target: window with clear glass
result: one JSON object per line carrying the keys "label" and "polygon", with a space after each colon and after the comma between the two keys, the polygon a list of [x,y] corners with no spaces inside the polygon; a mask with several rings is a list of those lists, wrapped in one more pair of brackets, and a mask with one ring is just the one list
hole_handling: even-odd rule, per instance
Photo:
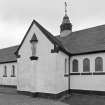
{"label": "window with clear glass", "polygon": [[103,71],[103,61],[102,57],[97,57],[95,60],[95,69],[96,73],[98,71]]}
{"label": "window with clear glass", "polygon": [[7,66],[5,64],[4,68],[4,72],[3,77],[7,77]]}
{"label": "window with clear glass", "polygon": [[72,63],[73,71],[74,72],[78,72],[78,60],[74,59]]}
{"label": "window with clear glass", "polygon": [[83,72],[90,72],[90,60],[87,58],[86,57],[83,61]]}
{"label": "window with clear glass", "polygon": [[15,67],[16,66],[12,65],[11,76],[11,77],[15,77]]}
{"label": "window with clear glass", "polygon": [[31,51],[32,49],[32,56],[35,56],[36,54],[36,43],[34,42],[32,42]]}
{"label": "window with clear glass", "polygon": [[67,74],[67,59],[65,59],[65,65],[64,63],[65,67],[65,74]]}

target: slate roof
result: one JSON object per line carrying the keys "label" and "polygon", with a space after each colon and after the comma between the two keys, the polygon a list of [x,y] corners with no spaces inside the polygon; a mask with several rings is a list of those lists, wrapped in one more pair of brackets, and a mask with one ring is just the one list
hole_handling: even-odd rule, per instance
{"label": "slate roof", "polygon": [[61,42],[55,37],[47,30],[41,25],[36,21],[34,19],[33,21],[37,26],[43,33],[53,44],[57,44],[59,47],[64,48]]}
{"label": "slate roof", "polygon": [[56,38],[57,38],[61,41],[63,45],[70,53],[75,54],[79,54],[93,52],[105,51],[105,25],[99,25],[101,26],[92,27],[94,28],[89,28],[87,29],[74,32],[71,33],[71,34],[66,37],[61,37],[57,36]]}
{"label": "slate roof", "polygon": [[0,63],[2,63],[15,62],[17,59],[15,54],[14,54],[18,47],[18,45],[16,46],[14,46],[6,48],[0,49]]}
{"label": "slate roof", "polygon": [[19,49],[24,41],[32,25],[32,24],[36,24],[37,26],[44,34],[52,43],[58,45],[62,51],[66,52],[67,53],[75,55],[76,54],[90,53],[99,52],[105,52],[105,25],[98,26],[91,28],[89,28],[87,29],[74,32],[73,32],[69,35],[66,37],[54,36],[43,27],[37,22],[34,20],[31,25],[25,36],[22,41],[20,45],[10,47],[2,49],[0,49],[0,63],[4,63],[13,62],[17,61],[16,55],[15,54]]}

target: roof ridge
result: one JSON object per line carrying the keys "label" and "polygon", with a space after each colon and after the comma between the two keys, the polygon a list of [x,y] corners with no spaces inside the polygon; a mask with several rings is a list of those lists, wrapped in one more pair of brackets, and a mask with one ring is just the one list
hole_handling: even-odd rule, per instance
{"label": "roof ridge", "polygon": [[[54,40],[52,40],[56,42],[59,41],[60,44],[62,44],[60,40],[57,39],[54,35],[41,25],[35,20],[33,20],[38,27],[39,28],[40,28],[43,33],[43,29],[44,30],[52,37],[56,39],[56,41]],[[46,35],[45,32],[44,34]]]}
{"label": "roof ridge", "polygon": [[53,44],[57,44],[63,52],[68,53],[66,54],[70,54],[70,52],[68,52],[68,51],[63,45],[61,41],[53,35],[45,28],[41,25],[35,20],[33,20],[37,26],[44,34]]}
{"label": "roof ridge", "polygon": [[101,25],[93,26],[85,29],[81,29],[76,31],[71,32],[73,33],[83,31],[92,29],[97,28],[104,26],[105,26],[105,24],[103,24]]}
{"label": "roof ridge", "polygon": [[[74,31],[71,33],[72,34],[72,33],[81,32],[82,31],[90,30],[90,29],[92,30],[92,29],[94,29],[94,28],[99,28],[99,27],[102,27],[105,26],[105,24],[102,24],[102,25],[97,25],[97,26],[90,27],[85,29],[76,30],[76,31]],[[54,37],[56,37],[57,38],[58,37],[59,39],[60,35],[55,35]],[[64,37],[65,38],[69,36]],[[60,40],[58,39],[58,40]],[[70,37],[70,36],[69,37]],[[63,38],[63,37],[62,37]]]}
{"label": "roof ridge", "polygon": [[60,50],[61,48],[63,52],[64,50],[67,54],[68,53],[64,47],[60,40],[59,40],[53,35],[45,28],[41,25],[35,20],[33,20],[25,35],[21,43],[15,53],[17,56],[18,54],[18,52],[24,41],[27,36],[29,31],[33,25],[34,24],[38,27],[43,34],[54,44],[57,44],[60,48]]}
{"label": "roof ridge", "polygon": [[9,48],[18,47],[20,45],[12,45],[14,46],[3,47],[5,48],[0,48],[0,50],[9,49]]}

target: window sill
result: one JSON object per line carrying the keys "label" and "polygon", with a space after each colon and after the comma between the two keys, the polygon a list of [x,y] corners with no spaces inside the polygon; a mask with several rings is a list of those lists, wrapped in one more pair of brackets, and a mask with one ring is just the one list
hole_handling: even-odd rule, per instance
{"label": "window sill", "polygon": [[64,74],[64,77],[68,77],[70,75],[68,74]]}
{"label": "window sill", "polygon": [[11,77],[15,77],[17,76],[11,75]]}
{"label": "window sill", "polygon": [[70,73],[70,75],[105,75],[105,72],[92,72],[94,73],[90,72],[88,73]]}
{"label": "window sill", "polygon": [[92,73],[90,72],[83,72],[85,73],[81,73],[81,75],[92,75]]}
{"label": "window sill", "polygon": [[93,72],[93,75],[105,75],[105,72]]}
{"label": "window sill", "polygon": [[77,72],[73,73],[70,73],[70,75],[80,75],[80,73],[75,73]]}
{"label": "window sill", "polygon": [[8,77],[5,75],[3,75],[3,77]]}
{"label": "window sill", "polygon": [[38,60],[38,57],[36,56],[32,56],[31,55],[30,60]]}

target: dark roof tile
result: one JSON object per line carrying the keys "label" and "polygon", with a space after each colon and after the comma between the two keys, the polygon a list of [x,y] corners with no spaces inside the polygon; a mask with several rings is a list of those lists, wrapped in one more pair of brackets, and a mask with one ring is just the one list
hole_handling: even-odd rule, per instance
{"label": "dark roof tile", "polygon": [[68,49],[69,52],[73,54],[76,54],[90,52],[99,51],[103,50],[101,51],[105,50],[105,25],[100,25],[102,26],[98,26],[91,28],[87,29],[74,32],[72,32],[69,36],[65,37],[61,37],[57,36],[57,37],[62,43],[65,48]]}
{"label": "dark roof tile", "polygon": [[10,62],[18,60],[17,59],[15,54],[14,54],[18,47],[19,46],[13,46],[11,47],[0,49],[0,63]]}

